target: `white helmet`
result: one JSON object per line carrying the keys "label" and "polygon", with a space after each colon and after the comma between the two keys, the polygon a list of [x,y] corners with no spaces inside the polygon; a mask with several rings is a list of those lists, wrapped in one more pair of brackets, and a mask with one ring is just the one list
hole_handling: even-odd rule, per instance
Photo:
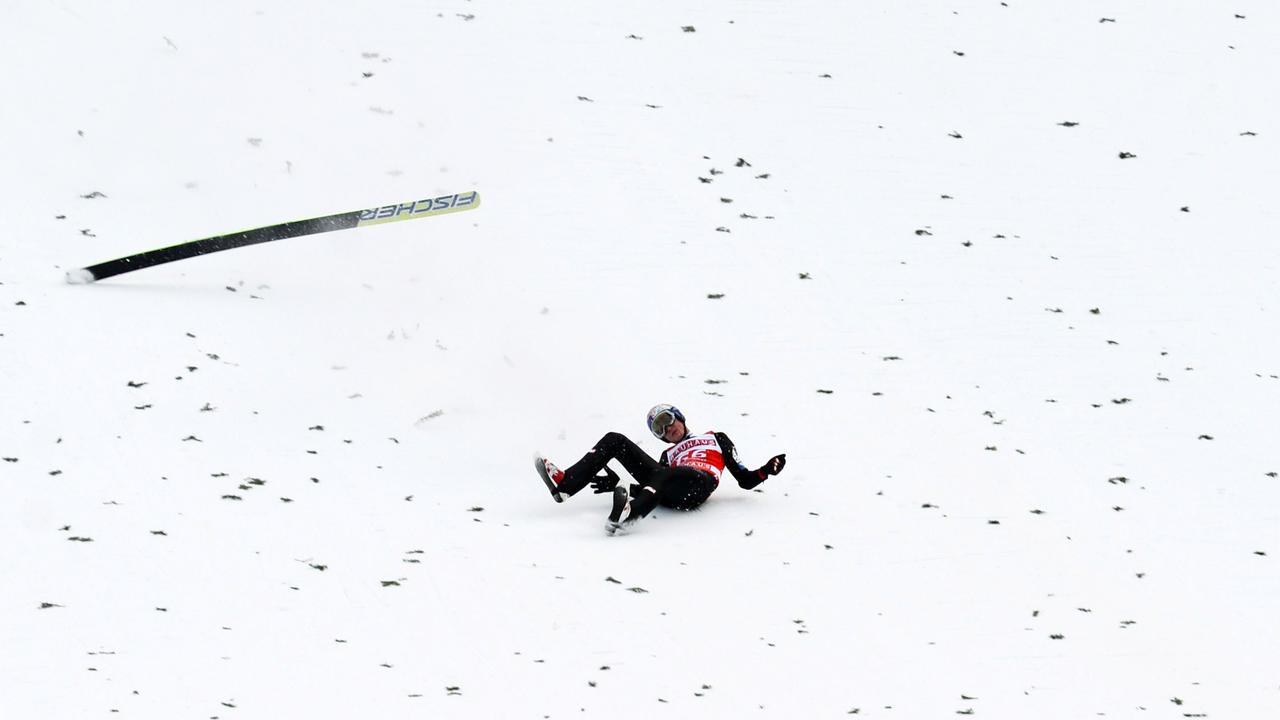
{"label": "white helmet", "polygon": [[685,417],[679,409],[669,404],[658,404],[649,410],[647,417],[647,426],[652,434],[659,439],[664,439],[665,430],[675,421],[685,422]]}

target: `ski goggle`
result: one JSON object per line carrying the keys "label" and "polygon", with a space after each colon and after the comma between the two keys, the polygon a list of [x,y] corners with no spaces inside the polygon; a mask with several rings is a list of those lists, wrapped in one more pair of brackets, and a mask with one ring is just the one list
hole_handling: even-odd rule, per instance
{"label": "ski goggle", "polygon": [[651,421],[650,426],[651,432],[657,437],[662,438],[665,434],[665,432],[677,419],[674,413],[669,410],[663,410],[654,416]]}

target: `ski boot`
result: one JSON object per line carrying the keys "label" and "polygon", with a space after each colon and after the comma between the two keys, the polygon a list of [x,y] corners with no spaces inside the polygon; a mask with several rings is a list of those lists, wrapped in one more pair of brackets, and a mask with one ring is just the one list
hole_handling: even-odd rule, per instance
{"label": "ski boot", "polygon": [[605,528],[608,535],[617,535],[626,534],[635,520],[631,515],[631,508],[629,488],[628,483],[618,483],[613,492],[613,505]]}
{"label": "ski boot", "polygon": [[564,478],[565,474],[554,463],[544,458],[540,453],[534,455],[534,466],[539,475],[546,485],[552,496],[557,503],[564,502],[564,495],[558,491],[559,484]]}

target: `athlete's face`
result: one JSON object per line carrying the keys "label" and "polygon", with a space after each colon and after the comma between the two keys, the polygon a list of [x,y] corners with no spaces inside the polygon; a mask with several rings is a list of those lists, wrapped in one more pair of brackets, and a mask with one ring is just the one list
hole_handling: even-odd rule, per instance
{"label": "athlete's face", "polygon": [[663,439],[668,442],[673,443],[677,442],[683,438],[687,433],[687,429],[684,422],[677,419],[667,426],[663,434]]}

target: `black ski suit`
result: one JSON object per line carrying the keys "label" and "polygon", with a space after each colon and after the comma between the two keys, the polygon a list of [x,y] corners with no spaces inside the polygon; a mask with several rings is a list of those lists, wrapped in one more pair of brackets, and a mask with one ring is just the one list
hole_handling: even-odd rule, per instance
{"label": "black ski suit", "polygon": [[[652,492],[632,492],[632,517],[644,517],[657,505],[680,510],[692,510],[704,503],[718,486],[719,479],[709,472],[689,467],[670,467],[665,450],[659,460],[655,460],[628,438],[620,433],[609,432],[581,460],[565,470],[565,476],[558,486],[559,492],[573,495],[590,484],[610,460],[618,460],[635,481]],[[768,477],[761,470],[751,471],[739,462],[733,443],[724,433],[716,432],[715,436],[726,467],[743,489],[753,489]]]}

